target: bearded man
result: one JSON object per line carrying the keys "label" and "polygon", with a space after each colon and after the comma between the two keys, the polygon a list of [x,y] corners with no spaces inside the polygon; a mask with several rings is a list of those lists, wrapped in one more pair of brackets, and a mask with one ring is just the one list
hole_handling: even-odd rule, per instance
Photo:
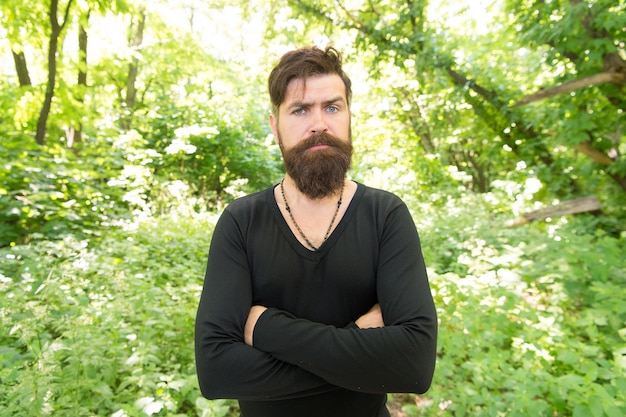
{"label": "bearded man", "polygon": [[275,186],[232,202],[220,217],[213,234],[202,293],[197,313],[195,341],[197,373],[202,394],[208,399],[237,398],[242,417],[389,417],[386,406],[387,392],[424,393],[430,386],[435,366],[437,331],[437,319],[416,227],[405,204],[397,196],[347,179],[352,154],[351,121],[351,81],[342,68],[341,54],[334,48],[305,47],[286,53],[271,72],[268,83],[272,109],[269,122],[284,159],[285,177]]}

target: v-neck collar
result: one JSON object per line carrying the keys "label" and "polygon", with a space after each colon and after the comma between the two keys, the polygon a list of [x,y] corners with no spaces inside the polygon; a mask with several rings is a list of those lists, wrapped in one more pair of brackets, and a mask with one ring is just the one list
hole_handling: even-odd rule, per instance
{"label": "v-neck collar", "polygon": [[355,181],[357,188],[344,214],[333,231],[317,250],[313,251],[308,248],[301,243],[292,231],[281,212],[275,197],[274,191],[278,184],[266,190],[266,200],[273,214],[277,224],[285,238],[294,251],[304,258],[314,262],[320,261],[336,243],[343,232],[354,216],[354,213],[365,190],[365,186]]}

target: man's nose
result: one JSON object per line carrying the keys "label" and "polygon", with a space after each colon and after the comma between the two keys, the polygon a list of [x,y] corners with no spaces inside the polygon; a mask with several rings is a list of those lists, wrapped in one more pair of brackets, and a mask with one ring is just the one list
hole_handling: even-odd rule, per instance
{"label": "man's nose", "polygon": [[324,116],[324,113],[322,109],[313,111],[313,118],[311,128],[311,133],[319,133],[326,132],[328,129]]}

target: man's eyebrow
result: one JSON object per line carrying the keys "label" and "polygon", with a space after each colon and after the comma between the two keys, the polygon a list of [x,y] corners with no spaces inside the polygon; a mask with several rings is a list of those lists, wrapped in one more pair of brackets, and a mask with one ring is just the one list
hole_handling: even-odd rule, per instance
{"label": "man's eyebrow", "polygon": [[[315,103],[311,102],[300,101],[296,101],[287,106],[288,111],[289,110],[299,108],[306,108],[310,107]],[[343,96],[337,96],[337,97],[327,100],[323,101],[322,104],[324,106],[337,103],[345,103]]]}
{"label": "man's eyebrow", "polygon": [[341,103],[345,103],[343,96],[337,96],[336,98],[330,99],[323,102],[324,107],[325,106],[330,104]]}
{"label": "man's eyebrow", "polygon": [[309,102],[299,101],[295,101],[288,105],[287,108],[288,110],[300,108],[306,108],[311,106],[313,104]]}

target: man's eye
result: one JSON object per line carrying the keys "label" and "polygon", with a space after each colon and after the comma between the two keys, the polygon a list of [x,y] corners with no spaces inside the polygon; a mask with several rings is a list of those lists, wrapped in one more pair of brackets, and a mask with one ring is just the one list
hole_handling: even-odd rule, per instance
{"label": "man's eye", "polygon": [[338,111],[339,110],[338,107],[334,106],[329,106],[327,109],[329,112],[334,113]]}
{"label": "man's eye", "polygon": [[294,109],[293,114],[299,115],[304,113],[304,109],[300,108],[295,110]]}

